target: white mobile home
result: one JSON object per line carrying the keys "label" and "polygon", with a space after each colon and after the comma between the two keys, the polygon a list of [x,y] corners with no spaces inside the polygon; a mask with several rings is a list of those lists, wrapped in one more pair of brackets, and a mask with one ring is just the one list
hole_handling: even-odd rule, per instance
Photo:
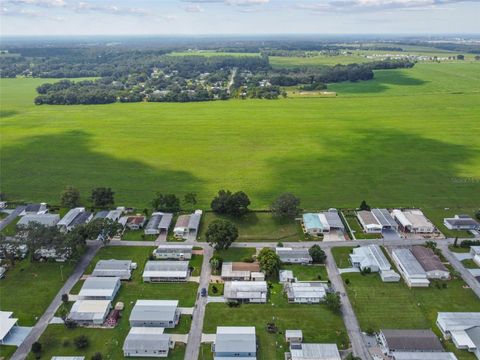
{"label": "white mobile home", "polygon": [[276,247],[276,253],[279,257],[282,263],[301,264],[307,264],[313,261],[308,249],[295,249],[287,247]]}
{"label": "white mobile home", "polygon": [[189,261],[148,261],[145,266],[143,274],[143,281],[148,282],[182,282],[187,281],[189,274]]}
{"label": "white mobile home", "polygon": [[245,360],[256,360],[256,355],[257,349],[255,327],[222,327],[218,326],[214,344],[212,346],[212,351],[214,355],[214,360],[238,359]]}
{"label": "white mobile home", "polygon": [[180,310],[178,307],[178,300],[137,300],[129,318],[131,328],[132,327],[152,327],[173,328],[178,324],[180,317]]}
{"label": "white mobile home", "polygon": [[266,281],[227,281],[224,285],[224,298],[228,301],[235,301],[249,303],[266,303],[267,299],[268,289]]}
{"label": "white mobile home", "polygon": [[95,277],[91,276],[86,279],[77,297],[78,300],[107,300],[112,301],[120,288],[120,278],[116,277]]}
{"label": "white mobile home", "polygon": [[174,348],[175,343],[174,342],[169,334],[164,334],[164,329],[152,327],[147,328],[143,327],[132,327],[129,332],[125,340],[123,347],[123,352],[125,357],[168,357],[169,350]]}
{"label": "white mobile home", "polygon": [[315,281],[300,281],[298,282],[288,282],[284,284],[284,290],[287,296],[288,302],[292,303],[315,304],[322,302],[325,298],[328,286],[325,282]]}
{"label": "white mobile home", "polygon": [[118,277],[122,280],[129,280],[131,277],[131,272],[137,265],[130,260],[119,260],[111,259],[109,260],[99,260],[96,265],[94,271],[92,272],[92,276],[97,277]]}
{"label": "white mobile home", "polygon": [[163,260],[169,259],[174,260],[190,260],[192,257],[193,249],[193,245],[159,245],[153,252],[153,256],[158,259]]}
{"label": "white mobile home", "polygon": [[67,318],[81,325],[90,326],[97,326],[102,325],[105,321],[111,308],[111,304],[109,300],[77,300],[73,305],[69,314]]}
{"label": "white mobile home", "polygon": [[427,275],[421,264],[417,260],[409,249],[401,248],[397,249],[392,249],[392,258],[395,262],[399,271],[404,279],[406,283],[409,287],[428,287],[431,282],[427,279]]}

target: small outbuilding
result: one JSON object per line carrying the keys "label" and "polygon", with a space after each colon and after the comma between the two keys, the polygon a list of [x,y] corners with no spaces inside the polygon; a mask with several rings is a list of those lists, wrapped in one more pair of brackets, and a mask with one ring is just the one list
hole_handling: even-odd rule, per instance
{"label": "small outbuilding", "polygon": [[286,330],[285,333],[285,341],[289,343],[301,343],[303,340],[303,335],[302,330]]}

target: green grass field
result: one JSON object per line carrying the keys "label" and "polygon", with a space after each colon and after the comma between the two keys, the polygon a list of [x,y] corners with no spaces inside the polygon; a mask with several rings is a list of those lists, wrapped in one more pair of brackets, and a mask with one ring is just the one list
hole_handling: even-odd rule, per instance
{"label": "green grass field", "polygon": [[199,239],[201,241],[205,241],[205,234],[211,222],[218,219],[226,219],[235,223],[239,231],[238,241],[246,242],[251,241],[268,241],[272,242],[277,241],[284,242],[298,241],[302,240],[304,236],[301,230],[300,222],[289,219],[284,219],[278,218],[267,212],[251,212],[240,218],[233,218],[225,216],[221,216],[211,212],[206,212],[202,217]]}
{"label": "green grass field", "polygon": [[255,248],[228,248],[230,249],[217,251],[214,253],[219,256],[223,259],[224,262],[238,262],[242,261],[247,258],[250,258],[257,253]]}
{"label": "green grass field", "polygon": [[0,282],[0,309],[4,311],[13,311],[14,317],[19,319],[19,326],[33,326],[38,319],[42,315],[73,270],[75,265],[74,263],[45,263],[31,262],[27,259],[15,263],[14,267],[8,270],[4,278]]}
{"label": "green grass field", "polygon": [[193,56],[216,57],[221,56],[234,57],[257,57],[261,55],[258,53],[254,53],[232,52],[222,52],[211,50],[195,50],[193,51],[186,51],[172,52],[167,55],[172,56]]}
{"label": "green grass field", "polygon": [[117,205],[148,206],[156,191],[182,196],[187,192],[198,193],[199,207],[206,207],[219,189],[243,190],[251,197],[253,209],[265,208],[282,192],[289,191],[300,197],[304,208],[355,207],[365,198],[372,206],[420,206],[424,208],[475,207],[480,203],[480,141],[478,136],[480,105],[480,63],[450,63],[446,64],[418,64],[412,69],[377,71],[375,81],[333,84],[329,89],[338,93],[336,98],[317,98],[269,100],[239,100],[198,103],[140,103],[82,106],[34,106],[35,87],[47,80],[40,79],[0,79],[1,129],[1,189],[12,199],[58,203],[61,191],[67,185],[78,186],[85,200],[94,186],[110,186],[114,189]]}
{"label": "green grass field", "polygon": [[[337,343],[340,348],[348,347],[348,337],[341,317],[332,313],[324,304],[316,305],[294,304],[288,304],[284,295],[281,285],[275,284],[271,290],[269,304],[244,304],[236,308],[230,308],[226,304],[216,303],[207,304],[203,333],[216,333],[216,326],[255,326],[259,351],[256,356],[258,360],[284,359],[284,353],[288,347],[284,340],[284,331],[288,329],[302,329],[305,342],[324,342]],[[279,333],[271,334],[266,331],[267,322],[274,322],[278,328]],[[201,347],[206,355],[205,359],[209,359],[207,347]]]}
{"label": "green grass field", "polygon": [[283,264],[282,267],[283,270],[289,270],[293,271],[294,276],[300,281],[319,281],[317,280],[328,281],[328,276],[325,265],[312,265],[308,266],[295,264]]}

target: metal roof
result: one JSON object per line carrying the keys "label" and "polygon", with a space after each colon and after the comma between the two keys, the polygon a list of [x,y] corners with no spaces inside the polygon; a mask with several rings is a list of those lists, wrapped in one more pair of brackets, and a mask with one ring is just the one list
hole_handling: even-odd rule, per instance
{"label": "metal roof", "polygon": [[13,313],[12,312],[0,311],[0,340],[4,341],[3,340],[7,335],[13,327],[14,327],[18,320],[17,318],[13,318],[11,317]]}
{"label": "metal roof", "polygon": [[310,256],[309,251],[308,249],[295,249],[291,248],[277,247],[276,252],[280,259],[282,261],[290,259],[307,259],[312,262],[312,257]]}
{"label": "metal roof", "polygon": [[86,223],[92,214],[91,212],[85,211],[80,213],[71,221],[70,226],[80,225]]}
{"label": "metal roof", "polygon": [[77,300],[73,305],[70,312],[69,317],[74,320],[102,320],[107,312],[110,308],[110,300]]}
{"label": "metal roof", "polygon": [[394,360],[458,360],[454,353],[448,352],[395,352],[394,356]]}
{"label": "metal roof", "polygon": [[177,219],[175,226],[175,228],[187,228],[189,223],[190,215],[180,215]]}
{"label": "metal roof", "polygon": [[93,297],[96,296],[113,296],[116,290],[120,283],[120,277],[97,277],[91,276],[86,279],[79,293],[79,296]]}
{"label": "metal roof", "polygon": [[225,298],[232,299],[253,299],[251,298],[260,299],[266,299],[268,289],[267,288],[267,283],[264,281],[226,281],[224,285],[224,294]]}
{"label": "metal roof", "polygon": [[426,277],[426,273],[422,266],[417,260],[409,249],[400,248],[398,249],[393,249],[391,254],[395,255],[402,267],[406,274],[411,277],[416,276]]}
{"label": "metal roof", "polygon": [[420,330],[402,330],[382,329],[381,332],[386,341],[386,344],[390,351],[394,352],[399,351],[443,351],[443,347],[438,338],[430,329]]}
{"label": "metal roof", "polygon": [[472,327],[476,326],[480,326],[480,312],[438,312],[437,322],[445,331],[465,330]]}
{"label": "metal roof", "polygon": [[93,219],[102,219],[106,218],[109,212],[110,211],[104,210],[97,212],[94,217]]}
{"label": "metal roof", "polygon": [[57,225],[60,226],[69,226],[72,222],[80,213],[85,211],[85,208],[81,207],[77,207],[68,211],[66,215],[59,221]]}
{"label": "metal roof", "polygon": [[284,286],[287,293],[287,297],[290,299],[301,298],[324,298],[326,294],[326,290],[328,286],[325,282],[320,282],[310,281],[312,282],[304,281],[288,283]]}
{"label": "metal roof", "polygon": [[193,249],[193,245],[159,245],[155,251],[157,253],[192,253]]}
{"label": "metal roof", "polygon": [[186,277],[188,274],[189,261],[148,261],[145,266],[143,277]]}
{"label": "metal roof", "polygon": [[166,322],[175,320],[178,306],[178,300],[137,300],[131,312],[129,319],[131,321],[164,321]]}
{"label": "metal roof", "polygon": [[357,212],[357,215],[365,225],[366,226],[371,225],[369,226],[376,225],[381,226],[380,222],[377,219],[373,214],[371,211],[363,210]]}
{"label": "metal roof", "polygon": [[292,360],[341,360],[341,358],[336,344],[315,344],[303,343],[290,348],[290,351]]}
{"label": "metal roof", "polygon": [[215,344],[215,352],[222,353],[256,353],[256,344],[255,327],[217,327],[217,330]]}
{"label": "metal roof", "polygon": [[384,227],[388,226],[393,227],[398,227],[398,225],[387,209],[382,209],[376,208],[371,210],[372,213],[380,224]]}
{"label": "metal roof", "polygon": [[170,340],[171,336],[163,333],[163,328],[147,327],[143,328],[137,327],[132,327],[130,331],[126,338],[123,346],[123,350],[127,352],[137,351],[139,352],[152,351],[159,350],[168,351],[169,349]]}
{"label": "metal roof", "polygon": [[324,217],[325,216],[328,223],[331,228],[335,228],[344,229],[344,225],[337,211],[330,210],[328,211],[323,212]]}
{"label": "metal roof", "polygon": [[448,272],[448,269],[443,264],[440,259],[432,250],[432,249],[421,246],[412,246],[412,253],[418,261],[421,264],[425,271],[436,271],[434,270]]}
{"label": "metal roof", "polygon": [[370,244],[372,245],[362,246],[357,248],[353,248],[353,254],[350,255],[351,258],[361,262],[363,267],[376,266],[381,270],[391,270],[391,265],[385,256],[383,252],[379,246],[375,244]]}
{"label": "metal roof", "polygon": [[191,214],[188,222],[188,227],[189,229],[198,230],[200,224],[201,216],[203,214],[197,213]]}
{"label": "metal roof", "polygon": [[50,214],[46,213],[48,214],[28,214],[20,218],[21,219],[17,222],[17,226],[27,226],[31,223],[35,222],[45,226],[55,226],[60,220],[60,216],[57,214]]}

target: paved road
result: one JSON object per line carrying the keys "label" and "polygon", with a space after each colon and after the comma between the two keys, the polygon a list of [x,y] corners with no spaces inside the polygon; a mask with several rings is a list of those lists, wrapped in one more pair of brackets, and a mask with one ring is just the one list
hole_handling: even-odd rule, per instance
{"label": "paved road", "polygon": [[325,250],[327,257],[326,265],[327,267],[328,276],[335,291],[339,292],[340,294],[342,305],[342,315],[352,347],[354,355],[359,357],[363,360],[367,360],[372,358],[364,341],[360,327],[354,311],[346,292],[343,282],[336,265],[330,247]]}
{"label": "paved road", "polygon": [[[201,297],[197,292],[197,298],[187,345],[185,355],[185,360],[197,360],[199,355],[203,326],[205,312],[205,308],[207,304],[207,297]],[[208,286],[210,279],[211,271],[210,260],[213,255],[213,249],[209,246],[205,246],[204,251],[202,269],[200,279],[199,290],[205,287],[208,291]]]}
{"label": "paved road", "polygon": [[2,220],[0,222],[0,231],[1,231],[13,221],[26,207],[27,206],[18,206],[6,217]]}
{"label": "paved road", "polygon": [[68,293],[81,277],[90,262],[100,247],[100,242],[89,242],[87,251],[78,262],[71,276],[67,280],[45,312],[36,323],[32,330],[22,344],[18,348],[11,358],[11,360],[24,360],[30,351],[33,343],[38,340],[50,322],[62,302],[61,298],[63,294]]}
{"label": "paved road", "polygon": [[438,245],[444,256],[448,261],[461,275],[464,280],[475,293],[480,298],[480,284],[475,278],[463,265],[451,251],[449,250],[447,245]]}

